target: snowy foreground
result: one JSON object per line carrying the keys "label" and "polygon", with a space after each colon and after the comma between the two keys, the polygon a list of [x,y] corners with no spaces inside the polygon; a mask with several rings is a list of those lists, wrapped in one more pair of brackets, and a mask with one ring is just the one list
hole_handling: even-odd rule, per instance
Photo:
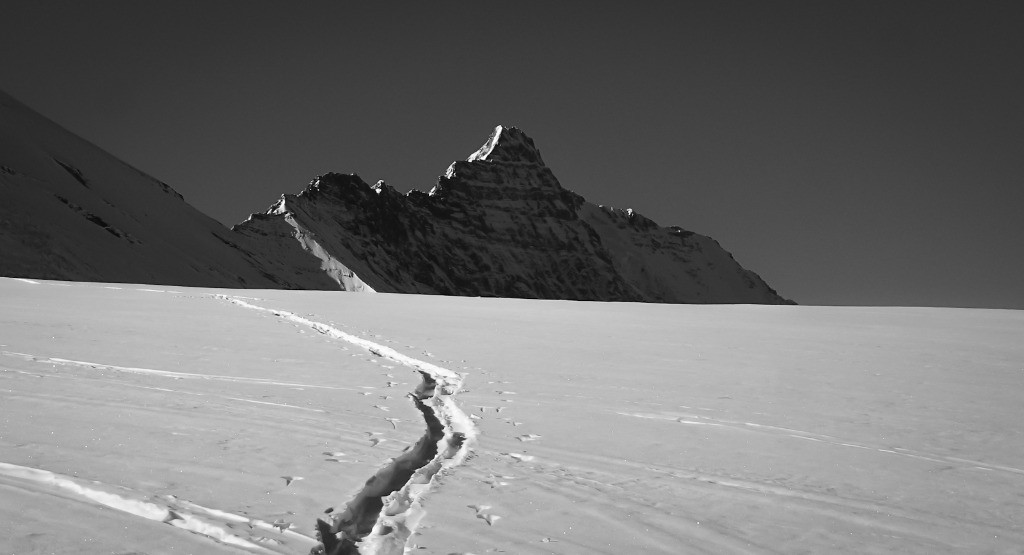
{"label": "snowy foreground", "polygon": [[[305,553],[315,545],[314,522],[344,513],[349,502],[378,522],[363,552],[411,553],[1021,553],[1024,536],[1024,312],[966,309],[655,305],[306,292],[216,290],[0,279],[0,553]],[[366,501],[421,450],[426,464],[383,505]]]}

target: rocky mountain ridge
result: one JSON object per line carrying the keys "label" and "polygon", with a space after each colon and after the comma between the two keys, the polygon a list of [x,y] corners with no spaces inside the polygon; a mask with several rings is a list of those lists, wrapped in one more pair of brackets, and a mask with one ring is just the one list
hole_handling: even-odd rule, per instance
{"label": "rocky mountain ridge", "polygon": [[744,270],[712,239],[677,228],[663,228],[634,212],[602,208],[563,188],[530,138],[516,128],[498,126],[483,146],[465,160],[452,163],[430,192],[413,191],[402,195],[382,182],[371,186],[355,175],[325,174],[297,195],[285,194],[265,213],[255,214],[230,230],[192,207],[174,189],[125,163],[0,92],[0,275],[9,277],[215,287],[309,289],[614,301],[768,303],[785,302],[754,273]]}
{"label": "rocky mountain ridge", "polygon": [[233,231],[261,246],[253,256],[265,260],[291,260],[284,271],[293,273],[287,279],[301,280],[318,272],[330,276],[338,288],[348,290],[478,296],[682,303],[789,303],[754,273],[744,269],[714,239],[675,227],[662,227],[635,212],[601,207],[562,187],[541,156],[532,139],[515,127],[497,126],[483,146],[463,161],[454,161],[429,193],[413,190],[404,196],[381,181],[371,186],[356,175],[328,174],[317,177],[299,195],[286,194],[268,210],[233,227]]}

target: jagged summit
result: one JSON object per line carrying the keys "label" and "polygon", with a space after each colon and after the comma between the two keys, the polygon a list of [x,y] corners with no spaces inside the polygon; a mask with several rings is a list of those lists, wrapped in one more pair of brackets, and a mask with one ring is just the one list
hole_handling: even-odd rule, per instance
{"label": "jagged summit", "polygon": [[465,200],[516,196],[521,200],[556,195],[575,195],[562,188],[554,174],[544,163],[534,141],[518,128],[497,125],[484,145],[466,159],[453,161],[428,196],[445,198],[454,195]]}
{"label": "jagged summit", "polygon": [[715,240],[677,227],[665,228],[634,212],[598,207],[561,185],[543,161],[532,139],[517,128],[498,125],[483,146],[463,161],[454,161],[429,194],[414,190],[403,196],[382,183],[371,186],[355,175],[327,174],[319,177],[299,195],[285,195],[281,205],[232,229],[266,246],[265,261],[284,261],[274,274],[301,269],[288,275],[289,282],[327,274],[341,289],[385,292],[562,299],[688,303],[787,303],[757,275],[741,267]]}
{"label": "jagged summit", "polygon": [[533,140],[518,128],[498,125],[494,129],[487,141],[476,151],[467,158],[467,162],[482,161],[524,163],[539,165],[544,165],[540,152],[536,147]]}
{"label": "jagged summit", "polygon": [[404,195],[382,182],[370,185],[355,174],[324,173],[297,194],[285,194],[271,206],[229,230],[189,206],[172,188],[131,167],[0,93],[0,275],[18,277],[225,287],[286,288],[561,299],[687,303],[787,303],[754,273],[744,269],[713,239],[675,227],[666,228],[629,210],[602,209],[560,185],[530,137],[515,127],[497,126],[484,145],[465,160],[454,161],[429,194],[414,190]]}

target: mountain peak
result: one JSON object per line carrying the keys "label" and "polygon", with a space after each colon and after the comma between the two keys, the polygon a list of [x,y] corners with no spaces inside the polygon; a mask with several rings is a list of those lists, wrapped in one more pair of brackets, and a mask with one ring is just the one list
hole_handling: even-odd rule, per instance
{"label": "mountain peak", "polygon": [[487,141],[475,152],[466,159],[470,162],[481,161],[525,163],[544,166],[539,150],[534,146],[534,141],[518,128],[509,126],[497,125]]}

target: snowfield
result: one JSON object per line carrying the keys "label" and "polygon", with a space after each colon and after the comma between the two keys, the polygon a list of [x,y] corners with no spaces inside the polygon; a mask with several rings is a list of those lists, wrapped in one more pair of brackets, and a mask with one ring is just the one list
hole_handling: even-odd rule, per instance
{"label": "snowfield", "polygon": [[1024,524],[1024,312],[1005,310],[607,303],[267,290],[249,291],[2,279],[0,283],[0,553],[306,553],[316,545],[315,523],[366,536],[361,553],[1023,553]]}

